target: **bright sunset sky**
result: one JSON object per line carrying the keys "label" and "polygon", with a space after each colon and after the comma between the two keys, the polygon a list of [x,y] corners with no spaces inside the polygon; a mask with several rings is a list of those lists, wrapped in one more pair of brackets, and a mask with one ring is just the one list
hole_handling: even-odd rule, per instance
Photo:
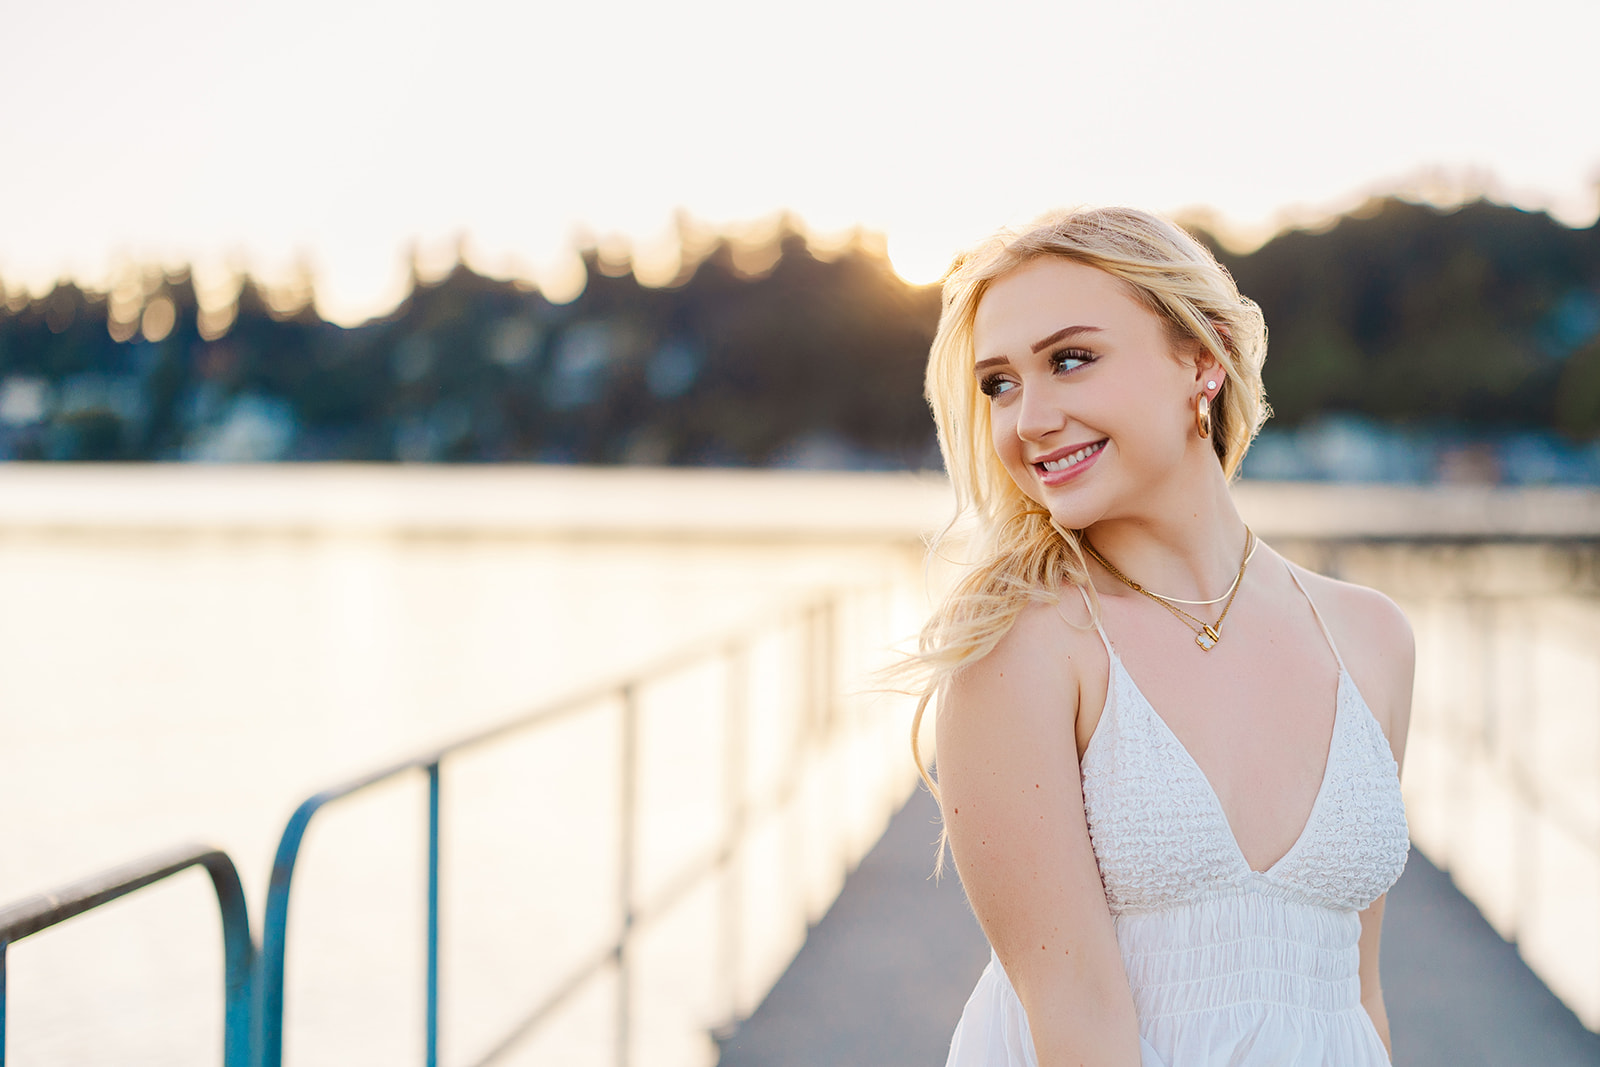
{"label": "bright sunset sky", "polygon": [[1204,207],[1244,239],[1396,189],[1448,199],[1479,190],[1586,225],[1595,218],[1600,167],[1599,1],[1593,0],[1214,0],[1208,3],[1108,2],[877,3],[872,0],[577,2],[279,0],[267,5],[203,0],[10,0],[4,4],[5,59],[0,64],[0,280],[41,292],[63,273],[102,287],[127,263],[194,262],[204,298],[219,299],[235,266],[278,280],[309,265],[323,314],[348,324],[388,309],[403,292],[413,242],[428,267],[450,263],[459,238],[478,269],[532,278],[559,292],[581,234],[631,240],[646,263],[670,247],[676,210],[716,224],[745,224],[788,208],[818,232],[860,226],[885,234],[895,267],[913,281],[932,280],[958,247],[1053,206],[1116,201],[1181,213]]}

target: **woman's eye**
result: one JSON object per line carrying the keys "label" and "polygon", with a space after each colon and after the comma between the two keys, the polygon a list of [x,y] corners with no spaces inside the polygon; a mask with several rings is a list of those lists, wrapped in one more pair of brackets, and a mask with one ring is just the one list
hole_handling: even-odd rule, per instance
{"label": "woman's eye", "polygon": [[1016,383],[1000,375],[990,375],[983,378],[980,383],[980,391],[990,398],[994,398],[1014,388]]}
{"label": "woman's eye", "polygon": [[1094,361],[1096,357],[1085,349],[1068,348],[1054,353],[1051,357],[1052,368],[1058,371],[1070,371]]}

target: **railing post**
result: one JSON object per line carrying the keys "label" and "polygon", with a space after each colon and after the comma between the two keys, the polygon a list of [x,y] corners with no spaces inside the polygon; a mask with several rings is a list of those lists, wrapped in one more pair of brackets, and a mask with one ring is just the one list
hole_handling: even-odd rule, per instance
{"label": "railing post", "polygon": [[437,1067],[439,1027],[438,1021],[439,1005],[439,850],[440,824],[440,762],[436,760],[427,766],[429,785],[428,894],[426,998],[427,1007],[426,1026],[426,1067]]}
{"label": "railing post", "polygon": [[616,1059],[617,1067],[628,1067],[631,1060],[631,984],[630,945],[634,920],[634,862],[636,850],[636,789],[638,769],[637,735],[638,731],[638,703],[636,686],[631,684],[622,688],[621,730],[619,858],[619,885],[620,933],[617,950],[617,1032]]}
{"label": "railing post", "polygon": [[822,702],[823,737],[831,738],[838,725],[840,712],[838,687],[836,683],[837,667],[836,634],[838,607],[835,597],[831,596],[818,603],[815,609],[816,629],[814,640],[816,663],[813,669],[819,689],[819,698]]}
{"label": "railing post", "polygon": [[202,860],[213,883],[223,924],[225,985],[224,1067],[255,1067],[255,983],[257,949],[250,931],[249,915],[241,881],[232,862],[220,853]]}
{"label": "railing post", "polygon": [[738,1022],[741,961],[744,950],[744,881],[739,847],[744,839],[744,828],[749,810],[749,777],[746,773],[750,754],[750,690],[749,645],[732,645],[728,651],[728,706],[726,711],[722,782],[726,822],[723,843],[726,865],[723,876],[722,939],[722,968],[728,982],[728,1023]]}
{"label": "railing post", "polygon": [[727,672],[724,751],[724,854],[722,924],[722,969],[727,985],[727,1025],[737,1024],[741,1006],[740,1002],[743,910],[740,846],[744,835],[747,814],[748,702],[747,646],[735,643],[727,651]]}
{"label": "railing post", "polygon": [[281,1067],[283,1056],[283,1027],[288,914],[293,873],[302,840],[311,819],[331,794],[324,792],[307,799],[294,812],[284,830],[274,861],[264,906],[262,944],[257,967],[255,996],[258,1067]]}
{"label": "railing post", "polygon": [[222,922],[224,947],[224,1038],[223,1061],[225,1067],[253,1067],[253,982],[256,952],[250,932],[248,912],[236,868],[227,854],[207,846],[190,844],[173,848],[0,908],[0,1067],[5,1062],[5,961],[10,944],[157,883],[197,865],[204,866],[212,881]]}
{"label": "railing post", "polygon": [[6,1055],[6,1011],[7,1007],[6,992],[6,957],[8,944],[4,939],[0,939],[0,1067],[4,1067]]}

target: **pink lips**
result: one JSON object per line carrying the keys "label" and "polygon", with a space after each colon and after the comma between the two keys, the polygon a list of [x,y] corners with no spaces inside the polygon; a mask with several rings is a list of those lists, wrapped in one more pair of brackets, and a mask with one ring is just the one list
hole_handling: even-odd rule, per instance
{"label": "pink lips", "polygon": [[[1050,487],[1059,486],[1079,476],[1093,465],[1104,450],[1106,439],[1066,447],[1041,457],[1032,463],[1044,485]],[[1094,451],[1084,458],[1068,467],[1055,471],[1049,471],[1044,468],[1044,463],[1056,461],[1093,446]]]}

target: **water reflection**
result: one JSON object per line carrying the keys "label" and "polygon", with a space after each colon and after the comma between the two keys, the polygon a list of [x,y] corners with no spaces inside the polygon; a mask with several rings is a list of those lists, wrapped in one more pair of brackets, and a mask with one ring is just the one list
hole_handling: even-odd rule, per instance
{"label": "water reflection", "polygon": [[[162,528],[111,531],[12,529],[0,540],[1,811],[0,900],[10,900],[185,838],[222,845],[238,860],[253,914],[259,918],[269,859],[290,808],[311,790],[655,659],[699,634],[725,630],[828,588],[839,593],[837,689],[872,665],[866,652],[912,631],[923,604],[916,542],[855,533],[809,544],[744,535],[705,539],[395,536],[364,530]],[[605,700],[548,733],[470,755],[445,770],[444,1054],[457,1062],[482,1054],[563,972],[615,929],[617,718]],[[860,693],[828,705],[854,724],[845,748],[810,763],[793,806],[759,823],[736,889],[709,882],[639,944],[635,1027],[643,1063],[707,1063],[707,1029],[731,1002],[749,1011],[837,889],[843,863],[869,844],[889,806],[909,785],[901,709]],[[421,1047],[425,794],[420,776],[341,805],[313,824],[296,877],[289,958],[288,1061],[298,1064],[389,1064],[416,1060]],[[10,957],[10,1050],[19,1063],[214,1064],[220,1044],[221,937],[204,877],[186,875],[168,889],[148,891],[14,947]],[[648,894],[714,832],[725,784],[727,665],[694,663],[642,691],[639,886]],[[779,626],[754,646],[743,670],[751,724],[741,771],[757,799],[803,754],[794,723],[817,702],[797,654],[807,633]],[[513,1062],[602,1062],[609,1054],[613,995],[602,980]],[[731,962],[716,925],[732,906],[763,936],[744,938]],[[136,513],[139,502],[106,494],[98,507]]]}

